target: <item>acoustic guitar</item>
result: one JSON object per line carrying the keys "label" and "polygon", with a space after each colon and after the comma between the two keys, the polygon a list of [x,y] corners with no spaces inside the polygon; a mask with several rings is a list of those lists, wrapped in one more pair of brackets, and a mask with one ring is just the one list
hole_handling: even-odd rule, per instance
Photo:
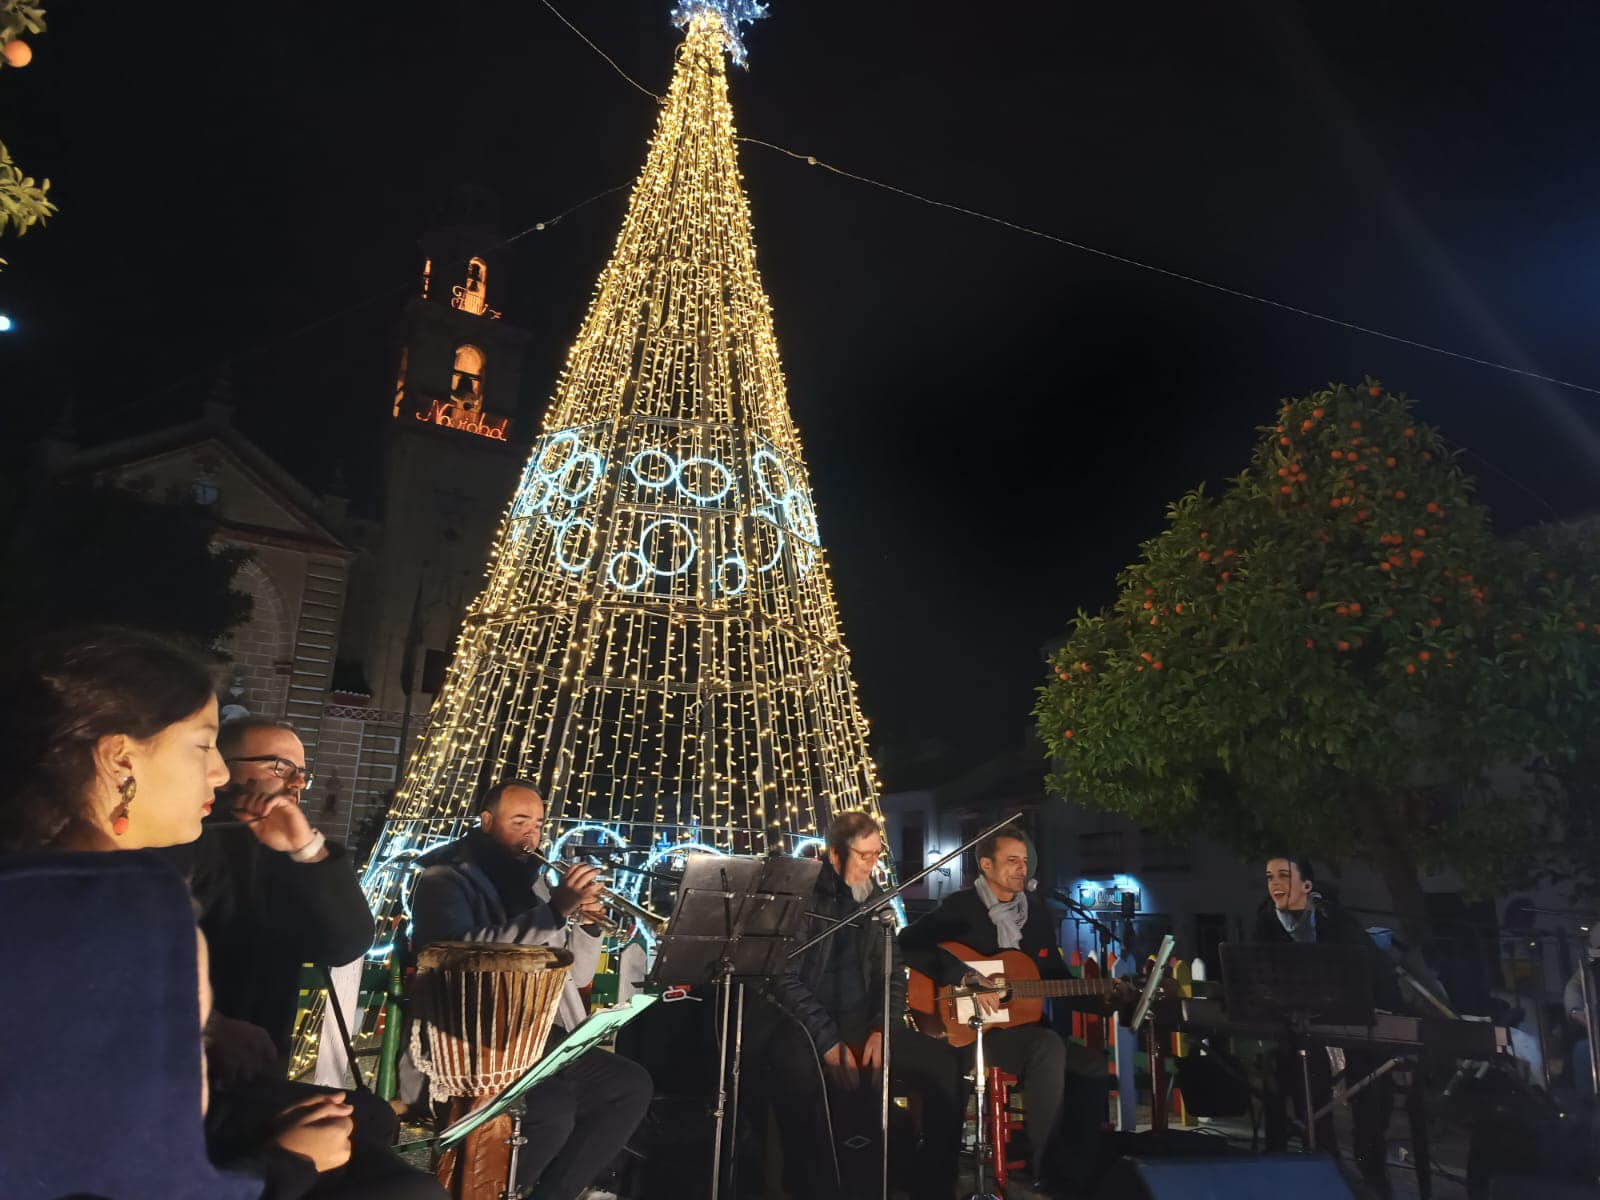
{"label": "acoustic guitar", "polygon": [[1032,959],[1018,949],[1004,949],[993,955],[982,954],[959,942],[944,942],[939,947],[966,963],[969,968],[995,980],[995,988],[938,987],[931,978],[913,969],[908,971],[907,1005],[916,1028],[922,1033],[942,1039],[959,1048],[973,1043],[977,1035],[969,1023],[977,991],[998,993],[1004,1006],[985,1020],[986,1027],[1009,1027],[1037,1023],[1043,1018],[1044,999],[1056,997],[1107,996],[1126,992],[1128,981],[1115,979],[1042,979]]}

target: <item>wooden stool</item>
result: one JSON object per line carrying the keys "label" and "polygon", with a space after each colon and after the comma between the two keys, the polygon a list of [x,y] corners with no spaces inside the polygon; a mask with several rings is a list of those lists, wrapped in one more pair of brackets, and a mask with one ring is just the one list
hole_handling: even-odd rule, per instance
{"label": "wooden stool", "polygon": [[1024,1129],[1023,1113],[1010,1104],[1010,1089],[1018,1083],[1018,1077],[1006,1073],[998,1067],[988,1067],[987,1071],[988,1083],[986,1098],[987,1111],[978,1118],[987,1120],[992,1154],[992,1173],[995,1187],[1003,1192],[1010,1171],[1021,1169],[1025,1164],[1025,1160],[1011,1157],[1009,1143],[1013,1132]]}

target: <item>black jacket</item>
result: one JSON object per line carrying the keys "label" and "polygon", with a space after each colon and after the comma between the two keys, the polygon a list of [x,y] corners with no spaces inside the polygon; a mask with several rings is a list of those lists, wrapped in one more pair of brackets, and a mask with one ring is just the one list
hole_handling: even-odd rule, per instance
{"label": "black jacket", "polygon": [[261,844],[245,824],[230,820],[207,821],[197,842],[159,851],[188,878],[208,941],[216,1012],[266,1029],[283,1055],[288,1056],[303,963],[334,966],[357,959],[373,944],[374,924],[354,869],[341,846],[329,840],[327,859],[303,865]]}
{"label": "black jacket", "polygon": [[[1403,1011],[1403,1003],[1394,967],[1389,958],[1377,946],[1360,922],[1335,900],[1327,899],[1320,903],[1315,925],[1315,941],[1319,944],[1331,944],[1366,947],[1370,953],[1374,1000],[1377,1007],[1391,1011]],[[1275,907],[1270,900],[1265,900],[1257,910],[1253,940],[1257,942],[1290,942],[1294,940],[1277,917]]]}
{"label": "black jacket", "polygon": [[418,951],[438,941],[474,941],[567,948],[575,958],[559,1003],[558,1023],[564,1030],[575,1030],[588,1013],[579,989],[591,984],[600,956],[601,939],[568,921],[548,905],[548,891],[534,882],[535,873],[529,868],[529,906],[519,911],[507,911],[507,903],[492,879],[493,864],[484,858],[505,853],[487,836],[475,830],[463,838],[428,852],[418,862],[423,867],[412,896],[412,945]]}
{"label": "black jacket", "polygon": [[[769,998],[804,1025],[819,1052],[825,1052],[841,1041],[835,1018],[817,999],[817,990],[828,961],[829,942],[825,940],[791,961],[788,969],[774,986]],[[801,945],[832,923],[883,896],[883,890],[875,885],[866,901],[859,905],[842,879],[825,860],[819,873],[808,915],[800,937]],[[875,920],[869,918],[866,927],[859,932],[860,968],[869,1011],[874,1015],[869,1028],[880,1029],[883,1004],[883,936]],[[893,947],[889,1002],[892,1020],[898,1022],[904,1017],[906,993],[905,974],[897,947]]]}
{"label": "black jacket", "polygon": [[[952,941],[962,943],[986,957],[999,953],[998,931],[976,890],[969,888],[950,894],[936,908],[902,930],[898,941],[908,966],[932,978],[938,987],[957,984],[966,970],[958,959],[938,948],[941,943]],[[1019,949],[1037,965],[1041,979],[1059,979],[1070,975],[1057,943],[1057,925],[1041,901],[1028,894],[1028,915],[1024,924]]]}

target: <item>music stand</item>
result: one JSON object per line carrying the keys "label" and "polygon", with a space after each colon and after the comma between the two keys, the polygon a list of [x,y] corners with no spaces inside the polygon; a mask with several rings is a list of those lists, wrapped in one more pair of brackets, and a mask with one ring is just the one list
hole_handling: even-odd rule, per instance
{"label": "music stand", "polygon": [[[657,957],[645,985],[660,988],[716,984],[720,995],[721,1033],[710,1200],[717,1200],[720,1190],[724,1124],[729,1108],[729,1041],[732,1036],[731,1122],[736,1138],[745,987],[751,981],[773,982],[781,975],[812,898],[821,861],[776,855],[765,858],[695,854],[688,858],[673,913],[658,943]],[[730,1022],[735,990],[738,1000]]]}
{"label": "music stand", "polygon": [[1283,1022],[1299,1057],[1304,1102],[1306,1147],[1315,1151],[1315,1107],[1312,1100],[1308,1048],[1312,1023],[1371,1026],[1375,1018],[1370,953],[1368,946],[1289,942],[1250,944],[1224,943],[1220,946],[1225,1007],[1231,1020]]}

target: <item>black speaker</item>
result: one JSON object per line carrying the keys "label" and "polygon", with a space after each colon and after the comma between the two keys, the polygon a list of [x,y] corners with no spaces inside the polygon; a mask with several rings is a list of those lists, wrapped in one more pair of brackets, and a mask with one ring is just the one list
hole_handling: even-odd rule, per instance
{"label": "black speaker", "polygon": [[1541,1200],[1597,1200],[1600,1196],[1600,1189],[1586,1184],[1554,1181],[1529,1175],[1502,1175],[1494,1178],[1489,1185],[1488,1200],[1527,1200],[1531,1197],[1537,1197]]}
{"label": "black speaker", "polygon": [[1289,1195],[1296,1200],[1352,1200],[1353,1195],[1332,1158],[1325,1155],[1271,1155],[1253,1158],[1155,1159],[1123,1159],[1110,1171],[1095,1194],[1097,1200],[1280,1200]]}

